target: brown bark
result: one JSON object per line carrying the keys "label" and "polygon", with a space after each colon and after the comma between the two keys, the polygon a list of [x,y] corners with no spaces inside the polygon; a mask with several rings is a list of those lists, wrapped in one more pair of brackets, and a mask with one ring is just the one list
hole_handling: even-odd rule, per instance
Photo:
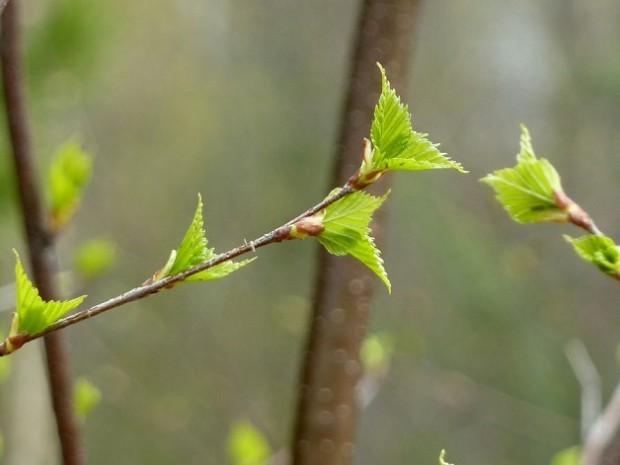
{"label": "brown bark", "polygon": [[[365,336],[375,280],[361,264],[348,257],[334,257],[321,250],[319,256],[310,331],[307,339],[299,390],[299,401],[292,448],[294,465],[345,465],[352,462],[358,411],[356,389],[362,373],[359,357],[360,346]],[[339,142],[334,162],[331,186],[342,184],[360,166],[362,139],[368,136],[373,109],[380,89],[380,78],[376,62],[381,62],[386,68],[392,84],[402,92],[406,79],[419,0],[364,0],[356,34],[347,98],[343,111]],[[380,237],[381,221],[380,217],[375,219],[375,235]]]}
{"label": "brown bark", "polygon": [[[2,13],[0,39],[0,56],[8,131],[11,144],[18,191],[30,261],[35,283],[43,300],[58,298],[57,288],[54,277],[55,261],[53,238],[47,229],[34,163],[31,154],[31,145],[25,101],[25,95],[18,7],[18,0],[9,3]],[[57,333],[47,335],[44,339],[51,398],[58,431],[63,459],[65,465],[82,465],[84,461],[80,438],[80,434],[73,411],[72,382],[66,344],[62,335]]]}

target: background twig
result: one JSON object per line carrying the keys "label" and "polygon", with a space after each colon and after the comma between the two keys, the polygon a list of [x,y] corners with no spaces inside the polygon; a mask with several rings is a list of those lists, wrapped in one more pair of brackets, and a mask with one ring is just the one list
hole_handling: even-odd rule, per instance
{"label": "background twig", "polygon": [[586,439],[590,430],[601,412],[602,405],[601,394],[601,382],[599,374],[583,343],[578,340],[572,340],[566,346],[565,351],[569,362],[581,387],[581,430],[582,440]]}

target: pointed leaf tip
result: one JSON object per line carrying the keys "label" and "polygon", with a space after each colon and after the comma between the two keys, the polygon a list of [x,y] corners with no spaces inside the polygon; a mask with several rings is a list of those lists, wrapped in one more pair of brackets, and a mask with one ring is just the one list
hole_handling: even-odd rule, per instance
{"label": "pointed leaf tip", "polygon": [[[163,278],[181,273],[195,267],[212,259],[216,256],[215,250],[208,247],[208,242],[204,228],[203,213],[203,204],[201,195],[198,194],[197,206],[192,221],[181,242],[178,249],[172,251],[165,266],[155,274],[151,280],[155,281]],[[186,281],[206,281],[224,277],[231,273],[240,269],[253,261],[255,258],[236,262],[229,260],[188,277]]]}
{"label": "pointed leaf tip", "polygon": [[385,171],[413,171],[450,168],[466,174],[461,164],[450,159],[438,149],[438,145],[427,139],[427,134],[415,132],[412,127],[411,118],[407,105],[403,104],[400,98],[390,84],[384,68],[378,64],[382,76],[381,93],[374,111],[374,115],[371,127],[371,140],[373,145],[372,164],[365,162],[360,170],[361,184],[365,181],[364,177],[369,177],[368,184],[374,181],[372,176]]}
{"label": "pointed leaf tip", "polygon": [[55,323],[68,313],[79,306],[83,302],[86,297],[85,295],[66,301],[54,301],[56,300],[45,301],[40,297],[39,292],[27,276],[19,255],[17,251],[13,250],[16,257],[15,273],[16,277],[16,310],[10,336],[15,336],[19,334],[37,335]]}

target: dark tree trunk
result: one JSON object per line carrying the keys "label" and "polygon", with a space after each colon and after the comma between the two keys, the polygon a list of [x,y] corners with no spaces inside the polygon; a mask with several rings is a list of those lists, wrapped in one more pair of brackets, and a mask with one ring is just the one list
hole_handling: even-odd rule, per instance
{"label": "dark tree trunk", "polygon": [[[12,149],[16,180],[34,281],[42,298],[47,300],[58,298],[57,288],[54,276],[56,267],[53,238],[48,230],[34,163],[31,154],[31,145],[26,108],[20,31],[18,10],[19,2],[14,0],[5,7],[1,20],[0,45],[0,56],[8,130]],[[44,340],[51,397],[63,459],[64,465],[82,465],[84,461],[80,438],[80,434],[73,410],[72,380],[70,373],[70,366],[64,336],[59,333],[54,333],[46,336]]]}
{"label": "dark tree trunk", "polygon": [[[334,257],[320,249],[310,329],[305,348],[292,450],[294,465],[345,465],[351,463],[354,447],[358,410],[356,389],[362,373],[359,350],[366,333],[375,278],[358,262],[348,257]],[[354,173],[361,163],[362,139],[368,136],[373,111],[380,89],[380,75],[375,62],[381,62],[387,69],[391,82],[402,92],[408,72],[408,60],[412,49],[418,0],[364,0],[356,36],[347,97],[343,112],[338,146],[334,161],[331,186],[341,185]],[[374,229],[381,228],[379,216],[375,220]],[[379,240],[382,231],[374,231]]]}

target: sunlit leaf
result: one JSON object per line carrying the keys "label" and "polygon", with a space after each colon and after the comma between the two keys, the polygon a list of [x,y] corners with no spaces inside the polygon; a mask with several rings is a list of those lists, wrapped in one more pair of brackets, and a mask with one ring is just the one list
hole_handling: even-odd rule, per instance
{"label": "sunlit leaf", "polygon": [[15,250],[16,260],[15,272],[16,276],[16,310],[11,336],[18,334],[24,334],[35,335],[43,331],[82,303],[86,296],[82,296],[66,301],[44,301],[39,295],[39,293],[27,276],[24,269],[18,253]]}
{"label": "sunlit leaf", "polygon": [[576,253],[584,260],[593,264],[606,274],[620,280],[620,246],[616,245],[612,238],[605,236],[589,235],[578,238],[572,238],[568,236],[564,236],[567,241],[571,243]]}
{"label": "sunlit leaf", "polygon": [[371,128],[371,139],[374,149],[372,156],[372,167],[366,166],[364,171],[403,170],[423,170],[448,168],[455,169],[461,172],[466,172],[460,164],[450,159],[438,150],[438,145],[429,141],[426,134],[415,132],[412,127],[411,116],[407,107],[403,104],[395,91],[390,85],[383,67],[379,65],[382,78],[382,91],[374,112],[374,116]]}
{"label": "sunlit leaf", "polygon": [[391,284],[383,265],[383,261],[372,237],[369,225],[373,214],[385,200],[389,193],[381,197],[375,197],[362,191],[358,191],[335,202],[326,208],[322,220],[324,230],[317,237],[320,243],[331,253],[335,255],[351,255],[363,263],[369,268],[383,281],[390,292]]}
{"label": "sunlit leaf", "polygon": [[102,398],[101,392],[91,381],[81,377],[76,380],[74,388],[74,409],[81,422],[84,422],[90,414],[99,404]]}
{"label": "sunlit leaf", "polygon": [[[204,229],[202,197],[198,194],[198,203],[191,223],[182,240],[178,249],[172,251],[165,266],[154,275],[155,280],[161,279],[167,276],[172,276],[192,268],[215,257],[216,253],[214,249],[208,248],[208,243]],[[229,260],[188,277],[186,281],[207,281],[217,279],[224,277],[254,261],[256,257],[238,262]]]}
{"label": "sunlit leaf", "polygon": [[495,189],[496,197],[514,220],[520,223],[535,223],[549,221],[566,221],[569,217],[567,210],[558,199],[563,196],[563,192],[559,175],[553,166],[546,159],[537,158],[533,150],[529,133],[526,127],[522,125],[521,148],[517,158],[517,165],[512,168],[500,169],[484,177],[482,181]]}
{"label": "sunlit leaf", "polygon": [[92,239],[82,244],[75,253],[74,262],[75,267],[78,273],[88,279],[93,279],[105,273],[113,267],[117,258],[116,244],[111,241],[103,239]]}
{"label": "sunlit leaf", "polygon": [[263,465],[272,454],[271,449],[266,439],[262,433],[248,421],[239,421],[233,427],[230,433],[228,441],[228,454],[232,465]]}
{"label": "sunlit leaf", "polygon": [[61,146],[57,151],[52,162],[49,173],[49,190],[50,194],[52,222],[55,229],[59,229],[69,222],[79,205],[83,191],[91,176],[92,170],[92,156],[83,150],[81,146],[75,141],[69,141]]}

